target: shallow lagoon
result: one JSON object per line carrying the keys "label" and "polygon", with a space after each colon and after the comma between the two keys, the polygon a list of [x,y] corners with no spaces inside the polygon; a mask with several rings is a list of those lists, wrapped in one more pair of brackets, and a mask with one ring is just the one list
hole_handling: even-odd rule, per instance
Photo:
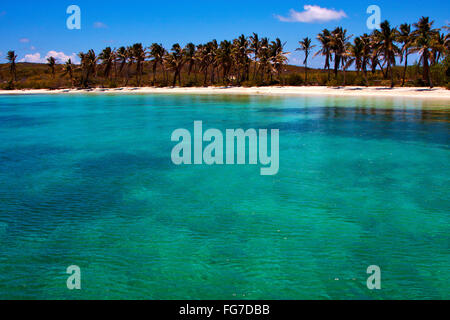
{"label": "shallow lagoon", "polygon": [[[450,105],[448,101],[411,99],[173,95],[46,95],[0,96],[0,299],[124,299],[408,299],[450,299],[450,187]],[[280,129],[280,170],[277,176],[260,176],[258,166],[174,166],[171,160],[171,133],[178,128],[191,128],[195,120],[201,120],[206,128]],[[66,287],[66,267],[77,264],[82,269],[82,291],[69,291]],[[382,272],[382,291],[369,291],[366,286],[368,265],[380,265]]]}

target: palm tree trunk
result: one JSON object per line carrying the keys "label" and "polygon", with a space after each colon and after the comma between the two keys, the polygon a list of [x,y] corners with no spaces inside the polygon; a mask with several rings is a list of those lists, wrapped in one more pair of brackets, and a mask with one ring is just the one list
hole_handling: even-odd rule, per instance
{"label": "palm tree trunk", "polygon": [[394,71],[392,67],[388,68],[390,69],[391,81],[391,88],[394,88]]}
{"label": "palm tree trunk", "polygon": [[257,59],[255,57],[254,65],[253,80],[257,79],[256,78],[257,71],[258,67],[257,63]]}
{"label": "palm tree trunk", "polygon": [[406,52],[405,57],[405,62],[403,76],[402,83],[402,87],[404,87],[405,83],[407,69],[408,59],[408,55]]}
{"label": "palm tree trunk", "polygon": [[69,74],[72,86],[73,89],[74,86],[74,81],[72,72],[69,73]]}
{"label": "palm tree trunk", "polygon": [[343,71],[343,85],[345,88],[346,84],[346,69],[344,66]]}
{"label": "palm tree trunk", "polygon": [[90,71],[88,68],[85,79],[84,78],[85,83],[84,81],[84,87],[87,88],[89,84],[89,81]]}
{"label": "palm tree trunk", "polygon": [[174,74],[173,82],[172,87],[175,87],[176,85],[177,78],[178,74],[177,73],[179,72],[175,71]]}
{"label": "palm tree trunk", "polygon": [[334,72],[336,78],[338,74],[338,70],[340,62],[340,57],[337,55],[335,55],[335,59]]}
{"label": "palm tree trunk", "polygon": [[330,69],[330,60],[329,62],[330,58],[329,55],[326,56],[325,69],[328,69],[328,81],[330,81],[331,70]]}
{"label": "palm tree trunk", "polygon": [[307,70],[308,72],[307,65],[307,60],[305,63],[305,85],[307,85],[308,80],[307,76],[308,74]]}
{"label": "palm tree trunk", "polygon": [[212,66],[211,77],[211,83],[214,84],[215,80],[215,68],[216,67]]}
{"label": "palm tree trunk", "polygon": [[158,62],[154,61],[153,66],[153,80],[152,85],[155,86],[156,82],[156,73],[157,63]]}
{"label": "palm tree trunk", "polygon": [[129,86],[128,85],[129,79],[129,65],[127,65],[126,68],[126,80],[125,87]]}
{"label": "palm tree trunk", "polygon": [[266,68],[264,65],[261,69],[260,67],[261,73],[261,81],[264,82],[265,80],[265,74]]}
{"label": "palm tree trunk", "polygon": [[365,65],[363,68],[363,73],[366,86],[368,87],[367,71],[367,69]]}
{"label": "palm tree trunk", "polygon": [[386,70],[386,73],[382,66],[380,62],[378,60],[378,64],[382,72],[384,80],[385,79],[387,79],[388,75],[388,70]]}
{"label": "palm tree trunk", "polygon": [[206,88],[207,84],[208,69],[206,66],[204,73],[204,85]]}
{"label": "palm tree trunk", "polygon": [[139,75],[140,71],[139,64],[137,64],[136,69],[136,83],[139,88],[140,86],[140,79]]}
{"label": "palm tree trunk", "polygon": [[188,72],[188,77],[190,77],[192,70],[193,66],[193,62],[190,62]]}
{"label": "palm tree trunk", "polygon": [[423,80],[428,82],[429,87],[431,88],[433,87],[432,80],[430,75],[428,57],[428,49],[425,49],[422,59],[423,59]]}

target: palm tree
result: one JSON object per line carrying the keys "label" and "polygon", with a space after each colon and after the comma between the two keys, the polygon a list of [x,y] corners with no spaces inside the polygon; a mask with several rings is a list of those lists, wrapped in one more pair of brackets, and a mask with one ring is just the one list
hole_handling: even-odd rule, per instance
{"label": "palm tree", "polygon": [[250,36],[250,48],[253,54],[254,63],[254,67],[253,80],[255,80],[258,68],[258,61],[259,53],[261,46],[261,42],[260,42],[258,34],[254,33],[252,34],[254,35]]}
{"label": "palm tree", "polygon": [[346,70],[357,60],[355,51],[360,50],[355,48],[356,47],[349,42],[346,42],[342,52],[341,53],[340,58],[341,56],[341,62],[343,74],[343,86],[347,85],[346,84]]}
{"label": "palm tree", "polygon": [[16,62],[17,56],[15,53],[15,51],[8,51],[7,55],[7,59],[10,65],[10,69],[11,81],[17,81],[17,75]]}
{"label": "palm tree", "polygon": [[427,82],[431,89],[433,85],[429,68],[430,51],[434,46],[434,39],[439,30],[432,28],[434,21],[430,21],[428,17],[422,17],[419,22],[414,24],[415,29],[412,34],[414,38],[413,48],[412,52],[418,52],[420,56],[420,60],[423,64],[423,80]]}
{"label": "palm tree", "polygon": [[144,62],[146,57],[146,54],[142,44],[140,43],[135,43],[131,48],[132,55],[134,59],[136,62],[136,78],[137,86],[140,87],[142,78]]}
{"label": "palm tree", "polygon": [[363,72],[365,84],[368,86],[367,71],[367,66],[371,58],[372,50],[371,39],[369,35],[364,33],[362,37],[361,35],[362,51],[362,55],[361,68]]}
{"label": "palm tree", "polygon": [[391,87],[394,87],[394,83],[393,66],[395,66],[396,61],[395,60],[396,55],[400,55],[400,49],[394,44],[397,40],[398,36],[398,32],[396,28],[391,28],[390,23],[386,20],[380,24],[381,31],[376,32],[377,44],[378,49],[379,49],[384,62],[386,65],[386,74],[390,74],[391,82]]}
{"label": "palm tree", "polygon": [[126,62],[127,60],[126,69],[126,79],[125,86],[128,86],[130,75],[131,70],[135,60],[134,54],[133,47],[129,46],[126,49]]}
{"label": "palm tree", "polygon": [[307,74],[308,76],[308,69],[307,64],[310,53],[313,48],[317,46],[313,45],[311,45],[312,41],[310,38],[307,37],[300,41],[299,42],[300,47],[295,50],[298,51],[303,51],[305,55],[304,63],[305,67],[305,83],[309,82],[308,81]]}
{"label": "palm tree", "polygon": [[321,44],[321,50],[320,50],[313,56],[321,55],[325,57],[325,62],[324,69],[328,70],[328,82],[330,79],[330,62],[332,61],[331,46],[331,34],[329,30],[328,29],[324,29],[317,37]]}
{"label": "palm tree", "polygon": [[51,56],[47,58],[47,64],[49,67],[51,71],[53,79],[55,78],[55,69],[56,61],[54,57]]}
{"label": "palm tree", "polygon": [[448,26],[444,26],[443,29],[447,30],[447,34],[445,35],[444,42],[444,46],[447,52],[446,53],[447,55],[450,51],[450,32],[449,34],[450,29],[450,25],[446,25]]}
{"label": "palm tree", "polygon": [[351,47],[351,55],[353,56],[358,76],[359,76],[360,72],[362,68],[362,63],[364,52],[364,43],[361,37],[356,37],[352,46]]}
{"label": "palm tree", "polygon": [[[188,65],[188,76],[189,78],[195,65],[196,59],[195,61],[196,46],[192,43],[188,43],[183,50],[183,56],[184,54],[185,61]],[[196,77],[196,73],[194,69],[194,73]]]}
{"label": "palm tree", "polygon": [[259,60],[261,76],[261,81],[264,82],[264,78],[267,71],[268,69],[270,72],[271,49],[269,43],[269,39],[265,37],[261,39],[261,45],[259,53]]}
{"label": "palm tree", "polygon": [[166,53],[166,51],[162,45],[162,44],[153,43],[150,47],[150,56],[153,60],[152,59],[153,65],[152,69],[153,71],[153,86],[155,85],[156,81],[156,72],[158,64],[161,65],[163,72],[164,77],[166,77],[166,74],[163,61],[164,61],[164,57]]}
{"label": "palm tree", "polygon": [[211,46],[202,44],[197,46],[196,59],[199,63],[200,71],[204,73],[204,81],[203,85],[206,86],[207,84],[208,73],[209,67],[211,63],[211,53],[210,55]]}
{"label": "palm tree", "polygon": [[122,46],[117,50],[116,55],[117,62],[119,63],[119,74],[122,75],[125,67],[126,66],[128,57],[127,50],[126,48]]}
{"label": "palm tree", "polygon": [[229,76],[233,62],[232,55],[232,44],[229,40],[225,40],[220,43],[220,44],[218,52],[217,57],[218,64],[222,67],[223,75],[223,82],[228,84],[229,80]]}
{"label": "palm tree", "polygon": [[249,74],[250,62],[249,55],[251,54],[251,50],[249,47],[249,43],[247,38],[243,34],[238,38],[233,41],[235,61],[236,65],[236,69],[238,70],[238,79],[239,83],[245,81],[249,79]]}
{"label": "palm tree", "polygon": [[177,79],[178,79],[180,87],[181,85],[181,70],[184,64],[185,60],[183,55],[183,51],[180,45],[177,43],[178,44],[174,44],[171,50],[170,54],[168,54],[167,59],[167,63],[174,72],[173,87],[175,87]]}
{"label": "palm tree", "polygon": [[98,58],[102,61],[102,66],[103,64],[104,68],[103,74],[105,78],[110,78],[112,73],[112,69],[116,58],[115,52],[110,48],[112,47],[107,47],[100,53]]}
{"label": "palm tree", "polygon": [[288,60],[286,56],[288,53],[284,51],[284,47],[286,43],[282,44],[281,40],[278,37],[274,42],[273,40],[270,47],[271,55],[270,53],[273,71],[277,74],[278,79],[281,83],[281,75],[282,69],[285,64]]}
{"label": "palm tree", "polygon": [[331,49],[335,56],[334,61],[334,69],[335,77],[337,77],[338,71],[341,64],[342,57],[345,53],[348,46],[349,40],[352,36],[347,36],[347,30],[342,28],[343,27],[339,27],[332,31],[330,40],[331,39],[330,43]]}
{"label": "palm tree", "polygon": [[408,63],[408,56],[410,53],[410,49],[412,45],[413,41],[413,38],[411,34],[411,25],[406,23],[400,25],[399,31],[398,40],[402,45],[401,52],[401,63],[403,60],[405,61],[403,74],[402,81],[402,87],[404,87],[406,78],[406,75]]}
{"label": "palm tree", "polygon": [[210,48],[210,52],[211,72],[211,83],[214,84],[215,82],[215,76],[216,70],[218,66],[217,56],[218,54],[218,45],[217,40],[214,39],[214,40],[208,43],[208,45]]}
{"label": "palm tree", "polygon": [[383,67],[380,63],[380,51],[378,47],[378,30],[374,30],[370,35],[369,37],[371,50],[370,57],[370,61],[372,74],[375,74],[377,66],[379,66],[384,78],[386,78]]}
{"label": "palm tree", "polygon": [[435,36],[434,40],[433,41],[433,47],[431,51],[431,55],[430,59],[433,65],[438,64],[441,59],[441,58],[445,52],[446,48],[446,43],[445,34],[441,33],[438,31]]}
{"label": "palm tree", "polygon": [[89,83],[89,79],[91,74],[95,74],[96,70],[97,58],[95,53],[92,49],[85,53],[81,52],[78,56],[80,57],[81,61],[82,74],[82,78],[81,83],[84,88],[88,87]]}
{"label": "palm tree", "polygon": [[72,87],[74,87],[74,80],[73,76],[74,66],[71,59],[68,59],[64,66],[63,71],[62,77],[68,74],[71,81]]}

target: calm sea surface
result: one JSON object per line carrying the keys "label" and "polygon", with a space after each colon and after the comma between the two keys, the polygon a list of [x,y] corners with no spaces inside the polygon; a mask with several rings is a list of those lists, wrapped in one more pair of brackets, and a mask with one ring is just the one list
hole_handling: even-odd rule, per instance
{"label": "calm sea surface", "polygon": [[[450,299],[450,103],[446,101],[368,98],[159,95],[36,95],[36,96],[0,96],[0,299],[411,299]],[[174,166],[171,161],[171,133],[178,128],[193,130],[194,120],[202,120],[204,129],[280,129],[280,170],[277,176],[260,176],[260,166]],[[68,291],[66,268],[71,265],[79,265],[82,272],[82,291]],[[368,291],[366,268],[371,265],[379,265],[382,272],[382,291]]]}

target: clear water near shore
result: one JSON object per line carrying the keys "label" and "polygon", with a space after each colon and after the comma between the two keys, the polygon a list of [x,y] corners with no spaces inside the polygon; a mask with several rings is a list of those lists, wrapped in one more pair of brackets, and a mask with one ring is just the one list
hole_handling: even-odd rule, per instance
{"label": "clear water near shore", "polygon": [[[450,105],[448,101],[368,98],[159,95],[37,95],[35,96],[0,96],[0,282],[0,299],[412,299],[450,299]],[[202,120],[205,128],[253,128],[280,129],[280,170],[277,176],[260,176],[258,166],[176,166],[172,164],[170,134],[177,128],[192,128],[194,120]],[[82,291],[67,291],[65,270],[71,264],[82,268]],[[369,291],[366,286],[368,265],[380,265],[382,272],[382,291]]]}

